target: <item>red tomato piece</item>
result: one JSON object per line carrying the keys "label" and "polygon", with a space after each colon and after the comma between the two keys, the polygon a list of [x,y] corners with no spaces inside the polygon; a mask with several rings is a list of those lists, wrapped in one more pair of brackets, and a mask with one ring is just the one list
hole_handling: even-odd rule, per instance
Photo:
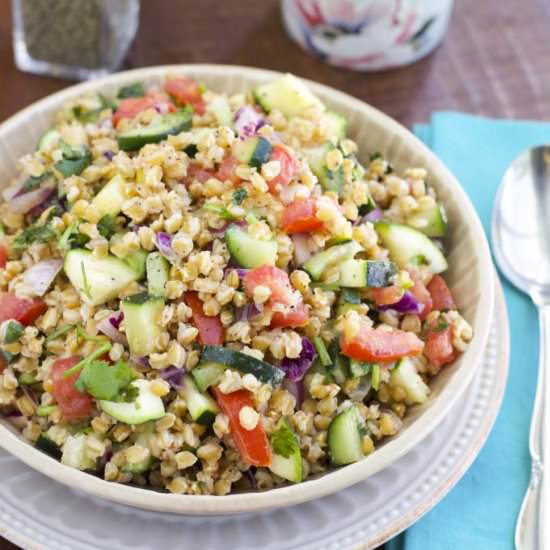
{"label": "red tomato piece", "polygon": [[0,269],[5,268],[7,261],[7,251],[5,247],[1,245],[0,246]]}
{"label": "red tomato piece", "polygon": [[201,86],[199,82],[191,78],[181,77],[167,80],[164,87],[165,91],[176,100],[179,104],[184,105],[190,104],[193,108],[194,112],[202,116],[205,112],[205,103],[202,95]]}
{"label": "red tomato piece", "polygon": [[192,319],[195,326],[199,332],[199,342],[202,344],[219,345],[223,344],[225,331],[221,322],[219,316],[208,316],[204,314],[203,307],[203,303],[200,299],[197,292],[185,292],[185,301],[192,311]]}
{"label": "red tomato piece", "polygon": [[316,218],[316,203],[315,199],[310,198],[303,200],[295,201],[287,205],[283,211],[282,224],[284,231],[289,234],[312,232],[323,228],[324,223]]}
{"label": "red tomato piece", "polygon": [[135,117],[142,112],[149,109],[157,109],[160,111],[175,112],[176,108],[175,107],[166,95],[154,92],[152,92],[141,98],[126,98],[121,101],[117,109],[112,116],[113,124],[116,127],[121,120]]}
{"label": "red tomato piece", "polygon": [[278,144],[273,147],[271,159],[273,161],[279,161],[280,165],[280,171],[278,175],[268,182],[269,189],[271,193],[278,193],[281,187],[288,185],[298,170],[300,165],[291,152],[283,145]]}
{"label": "red tomato piece", "polygon": [[77,422],[91,415],[93,404],[92,398],[89,394],[78,391],[74,385],[81,373],[76,373],[64,379],[64,373],[75,365],[80,361],[80,357],[71,357],[69,358],[57,360],[52,366],[51,373],[53,385],[53,394],[60,408],[63,417],[66,421],[73,422]]}
{"label": "red tomato piece", "polygon": [[249,464],[259,467],[270,467],[272,460],[272,456],[270,443],[260,421],[253,430],[247,430],[240,424],[239,415],[242,408],[246,406],[254,408],[252,394],[247,390],[241,390],[227,394],[222,393],[218,388],[214,387],[213,390],[217,402],[221,409],[229,418],[231,429],[231,435],[243,460]]}
{"label": "red tomato piece", "polygon": [[3,353],[0,352],[0,375],[7,366],[7,362],[3,354]]}
{"label": "red tomato piece", "polygon": [[47,306],[43,299],[37,297],[32,299],[28,298],[22,298],[10,293],[0,294],[0,323],[10,319],[14,319],[24,325],[30,325],[41,315],[47,310]]}
{"label": "red tomato piece", "polygon": [[419,315],[420,319],[424,320],[427,316],[433,309],[433,302],[430,293],[426,287],[419,278],[414,275],[414,273],[410,275],[415,283],[413,287],[408,290],[413,296],[423,307],[422,311]]}
{"label": "red tomato piece", "polygon": [[342,334],[340,341],[341,351],[344,355],[363,361],[376,362],[392,362],[402,357],[412,355],[418,355],[423,351],[424,344],[415,334],[395,329],[391,331],[381,330],[380,328],[374,329],[364,324],[353,340],[347,341]]}
{"label": "red tomato piece", "polygon": [[393,286],[378,288],[374,288],[370,290],[370,294],[376,305],[381,306],[385,305],[389,305],[397,303],[403,296],[404,292],[403,288],[399,285],[391,285]]}
{"label": "red tomato piece", "polygon": [[293,327],[291,328],[301,327],[307,325],[309,321],[309,313],[304,303],[300,302],[296,307],[284,313],[275,311],[272,316],[271,325],[272,328],[282,328]]}
{"label": "red tomato piece", "polygon": [[216,175],[219,180],[223,182],[228,181],[234,183],[238,183],[242,180],[235,174],[235,169],[240,162],[233,156],[227,156],[222,162],[218,170]]}
{"label": "red tomato piece", "polygon": [[216,172],[212,170],[206,170],[201,168],[194,164],[190,164],[188,167],[187,174],[188,177],[191,181],[196,180],[201,183],[205,183],[208,179],[216,177]]}
{"label": "red tomato piece", "polygon": [[431,363],[437,366],[442,366],[453,361],[456,356],[456,354],[452,344],[452,331],[451,327],[447,327],[441,330],[434,329],[429,331],[425,346],[424,353]]}
{"label": "red tomato piece", "polygon": [[433,309],[440,311],[457,309],[451,292],[445,280],[439,275],[434,275],[427,287],[433,302]]}

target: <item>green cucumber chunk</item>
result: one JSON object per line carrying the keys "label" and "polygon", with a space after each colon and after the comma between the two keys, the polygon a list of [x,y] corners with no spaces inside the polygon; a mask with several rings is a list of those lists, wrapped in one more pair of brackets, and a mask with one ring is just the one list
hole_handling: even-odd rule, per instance
{"label": "green cucumber chunk", "polygon": [[148,255],[146,251],[140,249],[134,252],[131,252],[121,259],[132,269],[136,275],[138,281],[144,278],[146,271],[146,260]]}
{"label": "green cucumber chunk", "polygon": [[148,288],[149,294],[156,296],[165,297],[165,286],[169,278],[170,266],[169,262],[158,252],[154,252],[147,255],[146,268]]}
{"label": "green cucumber chunk", "polygon": [[245,268],[253,268],[265,265],[269,265],[274,266],[277,258],[277,243],[273,240],[261,240],[253,237],[245,230],[236,225],[231,225],[227,230],[225,234],[225,239],[229,252],[240,265]]}
{"label": "green cucumber chunk", "polygon": [[357,288],[365,288],[363,287],[377,288],[391,286],[393,278],[396,272],[396,267],[393,262],[376,260],[358,260],[350,259],[340,263],[340,273],[339,284],[344,287]]}
{"label": "green cucumber chunk", "polygon": [[349,367],[350,373],[353,378],[358,378],[370,374],[372,369],[374,365],[371,363],[361,361],[354,359],[350,359]]}
{"label": "green cucumber chunk", "polygon": [[82,434],[69,435],[62,447],[61,463],[76,469],[83,471],[96,470],[96,461],[90,458],[87,451],[87,444],[86,446],[87,435],[80,433]]}
{"label": "green cucumber chunk", "polygon": [[310,274],[314,281],[320,280],[323,273],[329,268],[345,260],[351,258],[364,249],[355,241],[350,241],[340,245],[336,245],[315,254],[305,262],[302,268]]}
{"label": "green cucumber chunk", "polygon": [[211,425],[219,411],[219,407],[212,397],[207,392],[200,392],[191,376],[186,374],[183,378],[183,388],[180,393],[184,398],[189,412],[193,420],[198,423],[204,425]]}
{"label": "green cucumber chunk", "polygon": [[446,212],[442,204],[437,204],[428,210],[412,214],[406,220],[406,224],[420,231],[428,237],[432,237],[441,238],[446,236],[448,231],[448,226]]}
{"label": "green cucumber chunk", "polygon": [[[150,470],[155,461],[150,452],[147,457],[137,462],[131,462],[127,460],[126,464],[122,468],[123,472],[135,474],[142,474]],[[134,445],[136,445],[144,448],[150,451],[149,442],[150,433],[143,432],[138,434],[134,442]]]}
{"label": "green cucumber chunk", "polygon": [[202,362],[192,369],[191,373],[197,387],[200,392],[205,392],[209,387],[218,383],[222,377],[226,368],[225,366],[219,363],[211,362]]}
{"label": "green cucumber chunk", "polygon": [[352,405],[341,412],[333,419],[328,429],[328,444],[330,457],[333,464],[338,465],[343,465],[356,462],[363,459],[360,416],[356,406]]}
{"label": "green cucumber chunk", "polygon": [[220,346],[204,345],[201,357],[201,362],[212,362],[221,364],[229,368],[233,368],[242,372],[252,374],[261,382],[270,384],[273,386],[279,385],[282,381],[285,375],[284,371],[264,361],[240,352]]}
{"label": "green cucumber chunk", "polygon": [[270,441],[273,452],[270,470],[277,475],[294,483],[302,482],[303,474],[302,457],[299,442],[295,434],[292,430],[287,420],[283,417],[279,421],[274,432],[271,434]]}
{"label": "green cucumber chunk", "polygon": [[347,119],[343,116],[333,111],[327,110],[321,117],[323,123],[327,129],[327,134],[330,140],[337,143],[346,137],[347,127]]}
{"label": "green cucumber chunk", "polygon": [[305,149],[304,153],[312,172],[316,175],[323,190],[336,192],[339,196],[342,194],[344,186],[344,173],[342,167],[335,170],[330,170],[326,164],[326,157],[328,153],[336,147],[332,142],[327,142],[320,147]]}
{"label": "green cucumber chunk", "polygon": [[401,268],[417,264],[419,259],[428,266],[432,273],[436,274],[445,271],[448,266],[446,259],[438,247],[425,235],[421,232],[408,226],[404,225],[385,222],[379,222],[374,224],[377,232],[382,242],[383,246],[389,250],[390,258]]}
{"label": "green cucumber chunk", "polygon": [[341,354],[340,353],[340,348],[338,339],[336,338],[330,343],[329,350],[330,356],[332,361],[330,365],[327,365],[327,371],[338,385],[342,386],[350,376],[349,363],[349,358]]}
{"label": "green cucumber chunk", "polygon": [[106,215],[116,216],[121,212],[122,206],[127,199],[126,190],[126,183],[124,179],[121,175],[117,174],[103,187],[93,199],[91,203],[92,207],[95,207],[100,214],[100,218]]}
{"label": "green cucumber chunk", "polygon": [[164,298],[157,296],[152,296],[147,293],[141,293],[124,298],[121,302],[121,309],[124,315],[124,326],[131,354],[142,357],[149,355],[155,351],[156,347],[156,342],[161,333],[160,320],[164,306]]}
{"label": "green cucumber chunk", "polygon": [[19,339],[23,334],[24,328],[19,322],[14,320],[10,320],[5,327],[4,332],[4,339],[3,337],[4,344],[11,344],[19,340]]}
{"label": "green cucumber chunk", "polygon": [[39,449],[53,458],[60,460],[62,455],[61,449],[43,432],[38,438],[35,445]]}
{"label": "green cucumber chunk", "polygon": [[51,129],[46,132],[40,139],[38,143],[37,149],[41,152],[48,151],[52,150],[60,140],[61,136],[59,132],[55,129]]}
{"label": "green cucumber chunk", "polygon": [[244,140],[236,140],[233,145],[233,155],[240,163],[247,164],[253,167],[261,168],[261,165],[269,161],[272,153],[272,145],[265,137],[248,137]]}
{"label": "green cucumber chunk", "polygon": [[400,360],[395,368],[391,372],[389,384],[392,388],[400,387],[404,390],[406,395],[405,402],[408,406],[416,403],[421,404],[426,402],[430,392],[430,388],[424,381],[420,375],[411,359],[405,357]]}

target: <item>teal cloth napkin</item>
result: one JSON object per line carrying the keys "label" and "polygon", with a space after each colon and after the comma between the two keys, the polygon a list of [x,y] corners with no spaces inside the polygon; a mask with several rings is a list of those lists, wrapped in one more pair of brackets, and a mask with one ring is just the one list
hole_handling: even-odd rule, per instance
{"label": "teal cloth napkin", "polygon": [[[516,518],[529,480],[530,462],[528,451],[528,434],[536,381],[538,358],[538,323],[536,311],[529,298],[523,295],[501,277],[505,293],[511,330],[511,359],[508,382],[503,405],[490,437],[474,463],[460,482],[435,508],[400,536],[386,544],[389,550],[513,550]],[[486,233],[489,238],[491,213],[495,195],[502,176],[507,167],[521,151],[532,146],[550,143],[550,124],[536,122],[495,120],[452,112],[434,113],[430,125],[419,125],[414,128],[415,133],[435,152],[458,178],[472,201],[482,221]]]}

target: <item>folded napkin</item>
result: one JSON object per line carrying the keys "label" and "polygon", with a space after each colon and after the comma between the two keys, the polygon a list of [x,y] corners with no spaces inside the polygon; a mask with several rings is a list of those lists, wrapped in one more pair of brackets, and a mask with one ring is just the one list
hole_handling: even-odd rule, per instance
{"label": "folded napkin", "polygon": [[[538,358],[538,324],[536,310],[529,299],[514,288],[501,277],[505,293],[511,329],[511,362],[505,398],[499,415],[490,437],[478,457],[461,481],[436,507],[400,536],[386,544],[387,550],[512,550],[514,546],[514,534],[516,518],[529,481],[530,465],[528,450],[528,434],[536,381]],[[458,178],[472,201],[483,223],[486,234],[490,236],[491,211],[497,189],[504,171],[519,153],[532,146],[550,143],[550,124],[522,121],[495,120],[452,112],[434,113],[430,125],[419,125],[414,128],[415,132],[443,161]]]}

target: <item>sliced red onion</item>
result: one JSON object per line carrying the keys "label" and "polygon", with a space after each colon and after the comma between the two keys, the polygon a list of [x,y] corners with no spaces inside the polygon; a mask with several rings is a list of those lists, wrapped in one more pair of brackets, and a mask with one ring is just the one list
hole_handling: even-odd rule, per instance
{"label": "sliced red onion", "polygon": [[21,430],[25,428],[27,424],[27,419],[19,410],[15,410],[6,415],[5,415],[10,424],[11,424],[18,429]]}
{"label": "sliced red onion", "polygon": [[210,232],[216,237],[222,239],[225,235],[225,233],[228,228],[230,224],[229,222],[225,222],[219,229],[210,228]]}
{"label": "sliced red onion", "polygon": [[6,188],[2,193],[2,196],[5,202],[9,202],[11,199],[20,194],[24,186],[27,176],[23,173],[21,173],[18,178],[15,186]]}
{"label": "sliced red onion", "polygon": [[260,312],[260,311],[255,304],[251,303],[244,306],[240,308],[236,308],[235,313],[235,317],[236,321],[247,321],[251,320],[257,316]]}
{"label": "sliced red onion", "polygon": [[282,384],[284,388],[288,391],[295,397],[296,401],[296,407],[300,408],[304,400],[305,396],[305,392],[303,380],[295,381],[285,378]]}
{"label": "sliced red onion", "polygon": [[174,366],[171,366],[159,371],[159,376],[163,379],[169,382],[170,386],[175,389],[183,389],[183,376],[185,372],[185,368],[178,368]]}
{"label": "sliced red onion", "polygon": [[43,260],[34,265],[25,272],[23,276],[23,284],[27,292],[32,295],[43,296],[51,285],[60,271],[63,265],[63,259],[51,259],[49,260]]}
{"label": "sliced red onion", "polygon": [[418,302],[415,298],[409,291],[405,291],[405,292],[399,301],[393,304],[379,306],[379,310],[392,310],[396,311],[400,313],[406,313],[419,314],[424,310],[424,305]]}
{"label": "sliced red onion", "polygon": [[150,368],[150,364],[147,358],[147,357],[138,356],[134,355],[130,355],[130,360],[136,365],[144,369],[146,369]]}
{"label": "sliced red onion", "polygon": [[100,321],[97,325],[97,329],[105,335],[112,341],[123,345],[127,345],[127,338],[119,329],[120,324],[123,318],[122,312],[117,312],[110,315],[104,319]]}
{"label": "sliced red onion", "polygon": [[364,221],[374,222],[379,221],[383,218],[383,211],[379,208],[377,207],[370,212],[364,216]]}
{"label": "sliced red onion", "polygon": [[25,193],[10,200],[10,210],[15,213],[24,214],[28,212],[48,199],[53,192],[53,187],[43,187],[27,193]]}
{"label": "sliced red onion", "polygon": [[291,381],[297,382],[302,380],[307,371],[311,366],[316,356],[314,345],[308,337],[302,337],[302,350],[299,357],[293,359],[286,357],[282,360],[279,366],[285,373],[286,377]]}
{"label": "sliced red onion", "polygon": [[265,120],[261,113],[258,110],[251,106],[243,106],[235,113],[234,120],[234,127],[241,139],[244,139],[255,135],[260,128],[266,124]]}
{"label": "sliced red onion", "polygon": [[300,266],[304,264],[311,256],[311,252],[309,248],[308,241],[308,236],[305,234],[295,234],[291,236],[294,247],[294,257],[297,265]]}
{"label": "sliced red onion", "polygon": [[113,152],[108,150],[103,153],[103,156],[109,160],[110,162],[114,158],[114,154]]}
{"label": "sliced red onion", "polygon": [[169,234],[164,232],[160,232],[155,234],[155,241],[157,248],[162,255],[168,260],[172,262],[176,261],[177,257],[172,248],[172,236]]}

